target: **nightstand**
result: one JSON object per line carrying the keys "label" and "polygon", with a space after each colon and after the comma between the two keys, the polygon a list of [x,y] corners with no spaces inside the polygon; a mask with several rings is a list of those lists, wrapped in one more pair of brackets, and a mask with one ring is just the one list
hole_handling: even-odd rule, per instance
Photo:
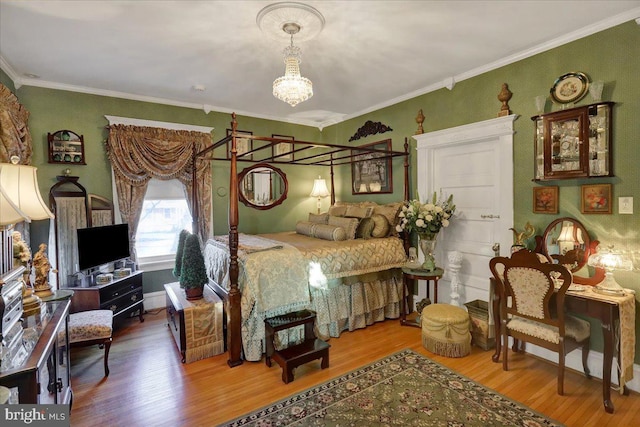
{"label": "nightstand", "polygon": [[[430,281],[433,281],[434,293],[434,299],[433,303],[437,303],[437,289],[438,281],[443,275],[445,271],[441,268],[437,268],[433,271],[429,271],[421,269],[415,269],[407,267],[403,267],[403,293],[401,301],[401,312],[400,321],[402,326],[408,326],[421,327],[420,323],[413,320],[406,320],[407,310],[407,306],[411,307],[413,304],[413,300],[412,296],[414,292],[416,282],[420,280],[424,280],[427,282],[426,293],[427,298],[429,298],[429,289]],[[410,286],[411,292],[407,296],[407,290]]]}

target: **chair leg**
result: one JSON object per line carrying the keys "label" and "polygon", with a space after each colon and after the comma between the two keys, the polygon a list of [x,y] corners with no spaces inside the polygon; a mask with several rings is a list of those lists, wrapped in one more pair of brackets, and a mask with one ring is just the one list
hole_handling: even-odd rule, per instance
{"label": "chair leg", "polygon": [[590,349],[590,338],[586,338],[582,343],[582,360],[583,370],[585,374],[586,378],[591,379],[591,377],[589,369],[587,363],[588,356]]}
{"label": "chair leg", "polygon": [[508,335],[505,329],[503,331],[501,335],[503,336],[501,337],[503,342],[502,346],[503,352],[503,369],[504,371],[508,371]]}
{"label": "chair leg", "polygon": [[560,347],[558,353],[559,357],[558,366],[558,378],[557,391],[559,395],[564,395],[564,391],[563,386],[564,382],[565,360],[565,351],[564,344],[561,338]]}
{"label": "chair leg", "polygon": [[111,336],[109,339],[105,341],[104,346],[105,350],[104,359],[104,367],[105,377],[108,377],[109,373],[108,360],[109,352],[112,340]]}

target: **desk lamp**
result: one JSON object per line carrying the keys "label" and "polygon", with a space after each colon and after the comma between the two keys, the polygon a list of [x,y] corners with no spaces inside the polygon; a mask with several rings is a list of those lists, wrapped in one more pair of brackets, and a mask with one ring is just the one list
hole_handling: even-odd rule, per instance
{"label": "desk lamp", "polygon": [[620,295],[624,293],[624,289],[618,284],[613,275],[613,271],[618,270],[632,271],[633,265],[630,259],[619,253],[614,252],[612,245],[607,252],[595,253],[588,258],[588,265],[593,267],[605,269],[605,279],[595,287],[595,291],[605,294],[609,294]]}

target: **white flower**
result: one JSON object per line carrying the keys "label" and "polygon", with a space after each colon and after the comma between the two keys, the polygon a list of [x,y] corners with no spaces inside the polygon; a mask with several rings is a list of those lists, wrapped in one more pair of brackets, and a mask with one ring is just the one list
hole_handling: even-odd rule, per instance
{"label": "white flower", "polygon": [[447,219],[443,219],[442,222],[442,226],[444,227],[448,227],[449,225],[449,221]]}
{"label": "white flower", "polygon": [[418,220],[417,218],[415,225],[418,227],[424,227],[425,225],[425,221],[424,223],[423,219],[419,218]]}
{"label": "white flower", "polygon": [[402,211],[397,215],[401,218],[404,218],[405,216],[405,215],[404,211]]}
{"label": "white flower", "polygon": [[428,214],[430,215],[426,215],[425,218],[426,221],[429,222],[433,221],[433,219],[434,219],[432,215]]}
{"label": "white flower", "polygon": [[402,225],[398,224],[396,227],[396,231],[398,232],[402,232],[404,229]]}

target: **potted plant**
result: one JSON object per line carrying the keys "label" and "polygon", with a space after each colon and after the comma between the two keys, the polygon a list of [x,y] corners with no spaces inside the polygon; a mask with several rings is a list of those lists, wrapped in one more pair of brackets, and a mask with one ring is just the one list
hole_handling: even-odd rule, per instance
{"label": "potted plant", "polygon": [[178,239],[178,243],[176,252],[175,263],[172,273],[176,278],[180,278],[182,265],[182,259],[184,251],[184,243],[187,236],[192,233],[184,229],[180,231]]}
{"label": "potted plant", "polygon": [[194,234],[188,234],[185,239],[180,278],[180,286],[184,288],[187,300],[196,300],[202,298],[204,285],[208,282],[204,260],[201,250],[198,236]]}

